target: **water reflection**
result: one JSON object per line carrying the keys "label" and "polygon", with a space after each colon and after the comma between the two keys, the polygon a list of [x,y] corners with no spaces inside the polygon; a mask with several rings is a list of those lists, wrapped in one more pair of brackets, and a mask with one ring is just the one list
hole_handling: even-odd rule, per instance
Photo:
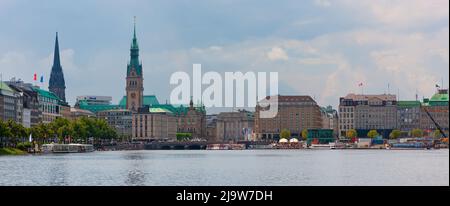
{"label": "water reflection", "polygon": [[[53,186],[64,186],[68,185],[67,178],[67,166],[66,159],[64,156],[60,155],[55,155],[55,157],[50,156],[49,155],[49,160],[53,162],[47,167],[48,171],[44,173],[48,175],[48,185]],[[61,157],[56,157],[57,156],[63,156]]]}
{"label": "water reflection", "polygon": [[128,169],[125,184],[129,186],[140,186],[144,185],[145,181],[145,173],[143,169],[144,163],[144,157],[142,153],[127,153],[124,155],[124,159],[127,160],[127,167]]}

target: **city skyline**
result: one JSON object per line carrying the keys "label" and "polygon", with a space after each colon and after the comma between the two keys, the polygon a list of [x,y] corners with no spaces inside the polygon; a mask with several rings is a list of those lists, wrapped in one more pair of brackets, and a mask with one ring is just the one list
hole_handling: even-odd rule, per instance
{"label": "city skyline", "polygon": [[[206,71],[278,71],[280,76],[280,94],[305,94],[314,97],[319,105],[337,106],[339,97],[351,92],[360,93],[359,83],[364,83],[364,93],[385,93],[390,86],[390,93],[400,94],[400,99],[415,99],[417,90],[420,99],[434,94],[435,85],[443,81],[443,87],[448,87],[448,1],[434,1],[430,4],[419,1],[383,1],[375,3],[367,1],[336,1],[316,0],[293,6],[291,1],[264,4],[263,8],[251,8],[251,3],[229,4],[223,1],[215,2],[190,2],[170,5],[162,2],[133,2],[128,4],[123,2],[53,2],[51,7],[42,7],[39,3],[31,2],[20,17],[14,11],[22,7],[23,2],[11,1],[0,1],[0,16],[9,16],[0,20],[4,29],[0,30],[0,65],[3,81],[15,77],[31,83],[34,73],[43,74],[46,83],[42,88],[47,89],[53,59],[54,33],[59,32],[62,67],[65,75],[67,100],[73,106],[76,96],[87,95],[103,95],[112,96],[114,102],[118,102],[125,93],[125,69],[129,56],[129,47],[132,36],[132,18],[137,15],[138,33],[142,60],[145,68],[144,79],[145,95],[155,94],[162,103],[169,98],[171,87],[169,83],[170,74],[177,71],[190,71],[193,63],[201,63]],[[83,16],[74,16],[80,8],[88,8]],[[39,12],[47,14],[35,20],[29,16]],[[359,19],[347,15],[347,11],[354,11]],[[267,14],[266,16],[254,17],[251,12]],[[107,7],[107,12],[97,9]],[[16,19],[12,23],[7,19]],[[165,11],[173,16],[165,15]]]}

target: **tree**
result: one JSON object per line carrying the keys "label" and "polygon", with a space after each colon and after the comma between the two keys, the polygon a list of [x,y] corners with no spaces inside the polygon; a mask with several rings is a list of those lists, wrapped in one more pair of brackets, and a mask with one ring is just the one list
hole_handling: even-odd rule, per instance
{"label": "tree", "polygon": [[411,135],[414,137],[423,137],[423,130],[419,129],[414,129],[411,131]]}
{"label": "tree", "polygon": [[376,130],[370,130],[367,135],[369,138],[374,138],[380,135],[379,134]]}
{"label": "tree", "polygon": [[7,124],[7,123],[2,121],[1,119],[0,122],[0,137],[11,137],[12,135],[11,129]]}
{"label": "tree", "polygon": [[306,141],[308,134],[308,130],[307,129],[303,129],[301,133],[301,135],[304,141],[305,139]]}
{"label": "tree", "polygon": [[440,131],[438,129],[434,131],[433,135],[435,138],[439,138],[443,137]]}
{"label": "tree", "polygon": [[192,139],[192,134],[190,133],[176,133],[177,142],[178,141],[186,141]]}
{"label": "tree", "polygon": [[291,136],[291,132],[289,130],[285,129],[284,128],[281,132],[280,137],[285,139],[289,139]]}
{"label": "tree", "polygon": [[394,130],[390,133],[389,138],[392,139],[396,139],[400,137],[402,133],[400,130]]}
{"label": "tree", "polygon": [[357,131],[355,129],[351,129],[346,132],[346,137],[350,139],[357,137]]}

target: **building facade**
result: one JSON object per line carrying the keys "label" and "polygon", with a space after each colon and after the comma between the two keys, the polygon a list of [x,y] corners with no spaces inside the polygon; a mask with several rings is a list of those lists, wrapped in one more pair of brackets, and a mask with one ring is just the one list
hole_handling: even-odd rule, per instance
{"label": "building facade", "polygon": [[322,123],[322,128],[325,129],[332,129],[333,131],[333,135],[334,137],[338,137],[339,131],[339,121],[338,114],[337,110],[333,109],[332,106],[329,106],[325,107],[321,107]]}
{"label": "building facade", "polygon": [[217,137],[217,117],[219,117],[215,114],[211,115],[206,115],[206,140],[210,142],[215,142],[219,141]]}
{"label": "building facade", "polygon": [[64,76],[62,68],[60,61],[59,46],[58,37],[58,33],[56,33],[55,47],[54,52],[54,59],[49,82],[49,91],[55,94],[61,101],[66,102],[65,91],[66,88],[65,83]]}
{"label": "building facade", "polygon": [[176,140],[177,127],[176,124],[176,118],[173,113],[168,110],[159,108],[153,108],[146,107],[139,109],[139,112],[132,112],[132,139],[140,141],[169,140]]}
{"label": "building facade", "polygon": [[432,120],[428,114],[432,115],[431,116],[436,122],[444,131],[448,138],[449,130],[449,108],[448,89],[439,89],[436,94],[435,94],[429,99],[424,99],[421,109],[420,116],[420,128],[430,134],[430,133],[434,132],[437,128],[435,124]]}
{"label": "building facade", "polygon": [[92,95],[90,96],[77,96],[75,105],[83,103],[85,103],[89,105],[111,105],[112,103],[112,97],[110,96],[96,96]]}
{"label": "building facade", "polygon": [[[38,125],[41,121],[42,116],[39,107],[38,95],[36,91],[33,90],[33,86],[29,83],[25,83],[20,80],[15,80],[14,78],[7,82],[6,82],[10,87],[20,94],[22,105],[22,113],[21,111],[22,117],[22,122],[23,126],[29,128]],[[21,107],[16,107],[19,108]]]}
{"label": "building facade", "polygon": [[240,110],[236,112],[224,112],[220,113],[217,117],[217,123],[216,132],[217,140],[222,141],[240,141],[244,140],[247,141],[252,140],[252,137],[254,125],[254,116],[252,112],[247,111],[243,110]]}
{"label": "building facade", "polygon": [[124,109],[119,109],[115,110],[109,110],[101,111],[97,113],[97,117],[100,119],[104,119],[108,124],[110,126],[115,129],[119,136],[125,139],[127,139],[131,138],[132,134],[132,112],[128,110]]}
{"label": "building facade", "polygon": [[192,134],[192,138],[205,139],[206,135],[206,111],[204,107],[204,106],[195,107],[192,100],[191,100],[188,108],[178,108],[178,112],[175,114],[177,118],[177,132],[180,133],[190,133]]}
{"label": "building facade", "polygon": [[60,113],[61,117],[67,119],[71,119],[72,117],[71,109],[70,105],[65,102],[60,101],[59,103]]}
{"label": "building facade", "polygon": [[291,136],[296,137],[300,137],[302,129],[318,129],[322,127],[321,109],[314,100],[309,96],[278,96],[278,110],[277,115],[273,118],[260,118],[261,116],[260,111],[266,109],[258,104],[255,109],[255,126],[254,130],[256,134],[256,139],[267,140],[276,140],[280,138],[280,134],[283,129],[287,129],[291,132]]}
{"label": "building facade", "polygon": [[383,136],[386,137],[386,133],[390,133],[390,130],[397,129],[397,103],[396,96],[387,94],[377,95],[367,95],[349,94],[346,96],[340,98],[339,111],[339,133],[341,136],[345,136],[346,132],[351,129],[360,130],[358,135],[362,136],[369,130],[383,130]]}
{"label": "building facade", "polygon": [[16,122],[21,123],[21,116],[20,118],[21,113],[17,111],[21,111],[20,104],[21,104],[20,100],[20,96],[15,90],[10,87],[5,83],[1,81],[0,82],[0,120],[6,121],[8,120],[12,120]]}
{"label": "building facade", "polygon": [[421,108],[421,102],[419,101],[398,101],[397,104],[397,129],[402,130],[400,131],[410,132],[414,129],[420,128]]}
{"label": "building facade", "polygon": [[61,117],[60,110],[61,100],[54,93],[35,87],[34,88],[38,95],[39,109],[42,115],[42,123],[50,123],[57,119]]}
{"label": "building facade", "polygon": [[71,120],[75,120],[80,118],[82,117],[86,117],[90,118],[92,117],[96,117],[96,114],[88,110],[85,110],[77,108],[71,107],[70,110],[71,115],[70,118]]}

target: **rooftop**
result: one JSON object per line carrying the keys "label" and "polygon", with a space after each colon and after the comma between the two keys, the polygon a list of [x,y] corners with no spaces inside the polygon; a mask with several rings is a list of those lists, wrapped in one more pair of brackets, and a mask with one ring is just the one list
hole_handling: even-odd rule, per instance
{"label": "rooftop", "polygon": [[[143,105],[146,106],[158,105],[159,103],[159,102],[155,95],[145,95],[143,101]],[[122,96],[124,97],[120,100],[119,105],[124,108],[126,107],[127,98],[126,96]]]}
{"label": "rooftop", "polygon": [[4,94],[3,92],[9,93],[9,95],[13,95],[11,94],[15,91],[13,90],[5,83],[1,81],[0,82],[0,93]]}
{"label": "rooftop", "polygon": [[355,94],[351,93],[344,97],[346,99],[351,99],[355,101],[368,101],[369,99],[376,98],[386,101],[396,101],[396,95],[388,94],[373,95]]}
{"label": "rooftop", "polygon": [[39,87],[35,87],[32,89],[38,93],[38,95],[48,98],[60,101],[62,101],[61,99],[52,92],[38,88]]}

